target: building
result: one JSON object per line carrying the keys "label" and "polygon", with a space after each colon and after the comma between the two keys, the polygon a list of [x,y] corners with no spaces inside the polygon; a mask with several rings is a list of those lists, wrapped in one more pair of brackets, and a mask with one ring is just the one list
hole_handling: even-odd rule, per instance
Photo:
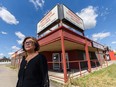
{"label": "building", "polygon": [[116,53],[114,51],[111,51],[109,52],[110,60],[116,60]]}
{"label": "building", "polygon": [[11,55],[11,65],[15,67],[19,68],[20,64],[22,60],[23,55],[24,57],[24,52],[21,48],[20,50],[18,50]]}
{"label": "building", "polygon": [[0,58],[0,62],[9,62],[12,61],[8,58]]}
{"label": "building", "polygon": [[[73,70],[77,70],[81,71],[81,69],[86,68],[87,68],[88,71],[91,72],[91,67],[96,67],[94,66],[102,65],[105,61],[104,46],[96,42],[91,40],[88,38],[84,36],[84,26],[83,21],[79,16],[75,14],[69,9],[66,6],[62,5],[57,5],[37,24],[37,27],[38,41],[40,45],[40,52],[44,54],[48,60],[49,70],[58,72],[59,71],[63,72],[64,74],[63,78],[65,83],[66,82],[68,81],[68,72]],[[55,77],[57,77],[56,75]]]}

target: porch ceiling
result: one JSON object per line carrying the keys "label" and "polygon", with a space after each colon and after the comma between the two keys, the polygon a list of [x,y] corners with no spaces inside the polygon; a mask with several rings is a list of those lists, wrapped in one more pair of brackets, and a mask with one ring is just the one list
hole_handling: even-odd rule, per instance
{"label": "porch ceiling", "polygon": [[[40,47],[40,52],[45,51],[61,51],[61,41],[60,40],[55,42],[54,42],[50,44],[43,46]],[[72,50],[77,49],[84,50],[84,45],[79,44],[65,40],[64,42],[65,46],[65,50]]]}

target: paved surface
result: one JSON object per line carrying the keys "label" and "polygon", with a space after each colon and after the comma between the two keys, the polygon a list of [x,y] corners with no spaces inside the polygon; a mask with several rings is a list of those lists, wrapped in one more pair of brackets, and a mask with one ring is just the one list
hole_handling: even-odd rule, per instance
{"label": "paved surface", "polygon": [[[17,79],[18,71],[16,69],[12,69],[9,67],[7,66],[9,65],[1,64],[0,65],[0,87],[16,87]],[[56,86],[58,85],[52,82],[50,82],[50,87],[58,87],[60,86]]]}
{"label": "paved surface", "polygon": [[0,64],[0,87],[16,87],[17,77],[17,71],[15,70],[13,70],[6,66],[7,65]]}

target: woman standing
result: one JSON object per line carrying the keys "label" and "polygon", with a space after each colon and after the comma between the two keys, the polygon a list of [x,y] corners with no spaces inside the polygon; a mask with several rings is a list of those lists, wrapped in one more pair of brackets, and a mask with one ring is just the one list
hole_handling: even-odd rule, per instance
{"label": "woman standing", "polygon": [[38,53],[39,47],[38,40],[37,42],[36,38],[32,37],[26,37],[23,42],[22,47],[26,54],[25,55],[22,60],[19,71],[18,76],[17,86],[15,87],[49,87],[49,83],[48,70],[47,61],[44,55]]}

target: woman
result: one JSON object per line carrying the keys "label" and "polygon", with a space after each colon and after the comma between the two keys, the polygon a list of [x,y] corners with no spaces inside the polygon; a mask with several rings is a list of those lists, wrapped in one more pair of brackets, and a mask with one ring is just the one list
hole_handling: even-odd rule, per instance
{"label": "woman", "polygon": [[49,87],[49,83],[48,72],[47,60],[46,60],[45,56],[42,56],[44,55],[38,53],[39,47],[38,40],[37,42],[36,38],[32,37],[26,37],[23,42],[22,47],[26,54],[23,58],[21,63],[19,71],[18,76],[17,86],[15,87]]}

